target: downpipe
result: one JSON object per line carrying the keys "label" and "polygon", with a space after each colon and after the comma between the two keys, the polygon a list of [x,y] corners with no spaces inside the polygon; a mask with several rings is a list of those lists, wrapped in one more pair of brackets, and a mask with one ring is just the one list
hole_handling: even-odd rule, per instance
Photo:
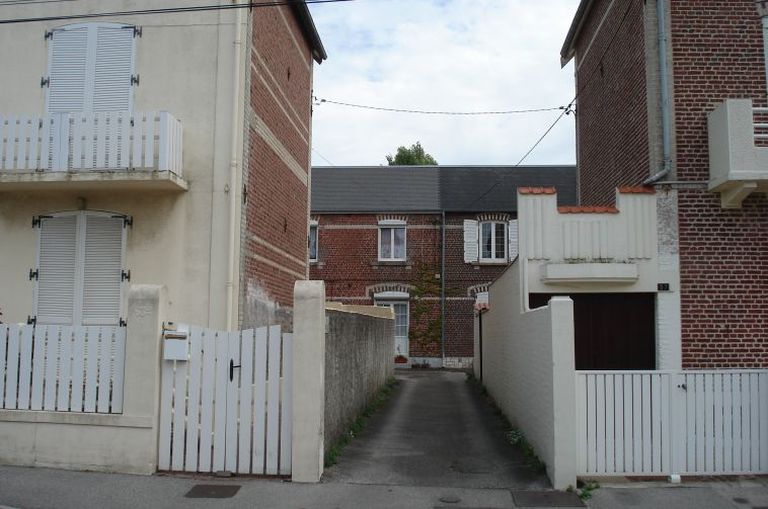
{"label": "downpipe", "polygon": [[668,39],[666,27],[666,0],[657,0],[658,38],[659,60],[662,126],[663,156],[663,165],[661,170],[643,181],[643,185],[652,185],[657,183],[670,174],[672,166],[671,155],[671,131],[670,112],[669,79],[667,65],[667,57]]}

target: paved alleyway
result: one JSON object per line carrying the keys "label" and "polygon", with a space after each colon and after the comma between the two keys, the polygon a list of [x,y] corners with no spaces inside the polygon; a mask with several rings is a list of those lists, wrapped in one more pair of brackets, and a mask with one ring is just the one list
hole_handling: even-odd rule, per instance
{"label": "paved alleyway", "polygon": [[391,400],[373,417],[359,437],[351,442],[343,451],[337,465],[326,470],[325,482],[443,487],[536,489],[546,488],[551,485],[545,475],[532,472],[518,449],[510,445],[504,438],[504,424],[481,395],[468,384],[464,373],[456,372],[415,370],[398,372],[397,376],[399,383]]}

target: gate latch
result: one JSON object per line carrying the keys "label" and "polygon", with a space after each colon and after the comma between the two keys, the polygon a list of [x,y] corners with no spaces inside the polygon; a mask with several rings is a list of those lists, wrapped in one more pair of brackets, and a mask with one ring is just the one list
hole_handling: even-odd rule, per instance
{"label": "gate latch", "polygon": [[233,382],[234,374],[234,369],[239,367],[240,369],[241,365],[234,365],[234,362],[231,358],[230,362],[229,371],[229,380]]}

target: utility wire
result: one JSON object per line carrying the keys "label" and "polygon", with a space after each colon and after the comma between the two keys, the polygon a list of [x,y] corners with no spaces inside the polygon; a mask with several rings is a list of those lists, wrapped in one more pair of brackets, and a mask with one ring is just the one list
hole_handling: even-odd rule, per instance
{"label": "utility wire", "polygon": [[430,110],[408,109],[383,107],[350,103],[321,98],[314,95],[315,105],[320,105],[325,103],[355,108],[379,111],[401,113],[431,115],[466,116],[501,115],[521,114],[543,112],[553,111],[563,109],[565,107],[553,107],[528,109],[484,111],[450,111]]}
{"label": "utility wire", "polygon": [[312,151],[316,154],[322,159],[332,166],[336,166],[335,164],[325,157],[314,148],[312,148]]}
{"label": "utility wire", "polygon": [[[251,2],[238,4],[220,5],[205,5],[182,7],[174,7],[151,9],[117,11],[54,16],[49,16],[29,18],[0,19],[0,25],[14,24],[35,22],[101,18],[104,17],[138,15],[150,15],[195,12],[222,10],[284,6],[295,4],[297,0],[278,0],[270,2],[258,3]],[[346,2],[355,1],[353,0],[304,0],[304,4],[320,4]]]}

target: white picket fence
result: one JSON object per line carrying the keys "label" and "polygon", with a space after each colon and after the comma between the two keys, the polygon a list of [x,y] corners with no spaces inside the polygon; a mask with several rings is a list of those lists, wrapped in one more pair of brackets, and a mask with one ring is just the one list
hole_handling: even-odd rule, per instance
{"label": "white picket fence", "polygon": [[127,170],[131,169],[169,171],[181,176],[182,170],[182,123],[167,112],[144,112],[113,111],[90,113],[60,113],[41,116],[18,115],[10,116],[0,116],[0,172],[103,170]]}
{"label": "white picket fence", "polygon": [[658,371],[630,372],[576,371],[579,475],[728,475],[768,473],[768,370],[729,370],[725,371]]}
{"label": "white picket fence", "polygon": [[123,401],[124,363],[126,328],[101,326],[6,325],[0,324],[0,408],[11,410],[38,410],[86,413],[122,413]]}
{"label": "white picket fence", "polygon": [[181,325],[178,330],[188,330],[188,354],[186,360],[163,360],[158,470],[197,472],[213,472],[224,471],[247,474],[287,475],[291,473],[292,393],[291,386],[291,334],[282,334],[279,325],[243,331],[226,332]]}

